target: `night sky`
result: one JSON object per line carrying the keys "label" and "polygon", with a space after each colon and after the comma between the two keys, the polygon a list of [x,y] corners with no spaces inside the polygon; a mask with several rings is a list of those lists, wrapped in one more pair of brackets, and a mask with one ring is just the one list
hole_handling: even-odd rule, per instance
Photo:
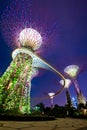
{"label": "night sky", "polygon": [[[79,66],[80,68],[80,73],[77,78],[81,89],[83,93],[87,100],[87,0],[0,0],[0,75],[2,76],[6,69],[9,65],[12,60],[11,54],[14,49],[18,47],[18,36],[20,31],[26,27],[31,27],[35,29],[40,32],[43,39],[43,44],[41,48],[38,52],[40,56],[57,69],[63,74],[64,74],[64,68],[68,65],[74,64]],[[41,101],[39,97],[46,97],[48,92],[56,92],[60,87],[58,84],[59,80],[60,80],[58,76],[52,72],[51,72],[47,70],[40,70],[40,72],[38,76],[32,80],[32,87],[31,94],[32,104],[34,105],[40,102],[42,102],[47,106],[51,105],[50,104],[50,100],[49,99]],[[66,101],[65,95],[65,91],[62,92],[62,93],[54,98],[54,104],[65,105]],[[73,84],[72,86],[71,84],[69,91],[70,90],[71,97],[75,97],[76,95]]]}

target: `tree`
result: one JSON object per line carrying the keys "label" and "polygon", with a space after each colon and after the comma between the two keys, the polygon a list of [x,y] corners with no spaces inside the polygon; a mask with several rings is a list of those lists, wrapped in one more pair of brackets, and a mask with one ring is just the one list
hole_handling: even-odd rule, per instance
{"label": "tree", "polygon": [[41,112],[44,112],[45,107],[43,103],[42,102],[38,104],[35,106],[39,107]]}

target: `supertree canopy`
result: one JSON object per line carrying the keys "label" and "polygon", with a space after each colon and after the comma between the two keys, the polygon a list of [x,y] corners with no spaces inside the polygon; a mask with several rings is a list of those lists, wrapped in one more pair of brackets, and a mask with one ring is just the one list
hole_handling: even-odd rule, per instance
{"label": "supertree canopy", "polygon": [[79,66],[75,65],[71,65],[67,66],[64,70],[64,71],[72,80],[74,84],[77,96],[78,104],[84,104],[85,105],[86,104],[86,100],[82,93],[77,80],[77,76],[79,72],[80,71]]}
{"label": "supertree canopy", "polygon": [[77,75],[79,71],[79,66],[75,65],[71,65],[67,66],[64,70],[64,72],[68,74],[70,77],[75,78],[76,78]]}
{"label": "supertree canopy", "polygon": [[13,110],[11,111],[16,110],[17,112],[24,113],[30,113],[30,100],[31,82],[32,78],[38,74],[38,69],[36,68],[43,68],[51,70],[55,72],[64,80],[64,84],[62,88],[54,94],[54,96],[58,94],[62,91],[65,84],[65,79],[62,74],[46,62],[35,54],[34,51],[40,48],[40,47],[42,43],[42,39],[40,33],[35,30],[31,28],[26,28],[21,32],[20,33],[19,37],[20,47],[14,50],[12,54],[13,61],[12,61],[10,65],[7,69],[6,71],[0,79],[0,104],[4,109],[6,111]]}
{"label": "supertree canopy", "polygon": [[[38,5],[36,1],[28,0],[10,0],[9,4],[4,9],[1,13],[0,11],[0,31],[3,37],[6,42],[7,45],[11,47],[12,50],[18,48],[16,47],[20,47],[20,43],[25,44],[26,44],[27,47],[27,41],[31,40],[32,42],[29,43],[33,43],[32,46],[36,43],[38,39],[39,44],[36,45],[36,47],[34,47],[34,50],[36,50],[40,47],[41,43],[42,45],[39,51],[40,51],[40,55],[44,55],[44,57],[47,53],[48,56],[50,54],[48,50],[49,50],[53,51],[56,46],[56,40],[57,38],[59,42],[59,25],[60,25],[59,21],[56,20],[55,17],[52,19],[52,15],[48,8],[43,4],[44,2],[45,1],[41,2],[41,8],[39,8],[39,3]],[[36,31],[37,29],[41,34],[41,35]],[[46,11],[44,11],[45,7],[47,8]],[[43,45],[42,42],[42,36],[43,38]],[[46,14],[49,14],[49,18],[48,20],[48,15]],[[27,39],[25,38],[26,36],[28,39]],[[27,37],[27,36],[29,36],[29,38]],[[44,52],[46,52],[45,53],[41,53]],[[35,5],[35,9],[34,7]]]}
{"label": "supertree canopy", "polygon": [[[69,87],[71,84],[71,80],[69,79],[65,79],[65,84],[64,88],[69,88]],[[62,80],[60,80],[60,84],[63,85],[64,83],[64,81]]]}
{"label": "supertree canopy", "polygon": [[40,49],[38,48],[41,46],[42,42],[42,38],[40,34],[41,33],[39,33],[35,30],[31,28],[26,28],[20,33],[19,38],[19,40],[21,44],[22,47],[30,47],[34,50]]}

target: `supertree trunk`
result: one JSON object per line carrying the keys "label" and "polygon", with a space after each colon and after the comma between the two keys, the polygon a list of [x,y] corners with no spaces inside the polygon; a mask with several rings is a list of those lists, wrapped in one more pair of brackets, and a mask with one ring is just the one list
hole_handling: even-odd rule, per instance
{"label": "supertree trunk", "polygon": [[[29,82],[28,80],[29,84],[31,82],[32,72],[32,58],[28,55],[24,53],[19,53],[13,60],[10,65],[7,69],[5,73],[3,75],[1,79],[0,77],[0,105],[2,105],[6,111],[7,110],[17,109],[18,112],[21,112],[26,113],[27,111],[26,106],[27,106],[29,107],[28,110],[28,114],[30,110],[30,91],[31,86],[29,86],[28,91],[28,92],[25,97],[24,91],[25,93],[26,83],[28,78]],[[29,103],[28,104],[28,105],[26,105],[26,96],[29,99],[27,99]],[[22,109],[21,111],[20,107],[22,103]]]}
{"label": "supertree trunk", "polygon": [[74,82],[74,84],[77,96],[78,104],[84,104],[85,105],[86,104],[86,100],[81,91],[77,80],[76,79],[72,82]]}
{"label": "supertree trunk", "polygon": [[67,104],[70,109],[72,107],[72,103],[69,91],[66,87],[66,94]]}

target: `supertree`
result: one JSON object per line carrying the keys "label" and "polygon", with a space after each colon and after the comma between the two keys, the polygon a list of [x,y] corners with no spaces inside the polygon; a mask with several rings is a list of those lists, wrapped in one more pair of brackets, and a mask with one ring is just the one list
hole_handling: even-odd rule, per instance
{"label": "supertree", "polygon": [[[42,43],[42,38],[39,32],[38,32],[34,29],[30,28],[26,28],[24,29],[23,29],[19,36],[20,47],[14,50],[12,54],[13,61],[12,61],[10,65],[7,69],[3,75],[0,79],[0,105],[6,110],[17,110],[17,112],[26,113],[30,113],[30,98],[31,82],[32,78],[37,75],[38,71],[37,67],[38,68],[43,68],[48,69],[55,72],[64,80],[64,85],[65,83],[65,79],[63,75],[58,71],[50,65],[35,54],[35,51],[40,48],[40,47]],[[60,93],[63,89],[63,87],[58,91],[56,92],[54,96]]]}
{"label": "supertree", "polygon": [[71,84],[71,80],[69,79],[65,79],[65,85],[64,86],[64,82],[63,80],[60,80],[60,83],[62,86],[63,84],[65,89],[68,89],[69,88]]}
{"label": "supertree", "polygon": [[17,109],[23,113],[29,113],[30,111],[30,95],[31,83],[31,79],[37,74],[37,70],[36,69],[32,69],[32,64],[33,64],[31,56],[28,53],[28,49],[26,48],[31,47],[29,49],[33,48],[34,50],[39,48],[41,44],[42,40],[40,34],[35,30],[30,28],[28,29],[24,29],[20,34],[19,39],[21,47],[13,51],[12,56],[13,60],[10,65],[5,72],[0,80],[1,80],[0,83],[1,91],[0,89],[1,94],[0,98],[1,104],[3,104],[5,110]]}
{"label": "supertree", "polygon": [[[71,80],[69,79],[65,79],[65,84],[64,88],[66,89],[66,92],[67,104],[69,107],[72,107],[72,103],[70,95],[69,88],[71,84]],[[62,80],[60,80],[60,84],[63,85],[64,83],[64,81]]]}
{"label": "supertree", "polygon": [[48,94],[49,98],[50,96],[51,104],[51,110],[53,107],[53,101],[55,93],[51,92],[49,93]]}
{"label": "supertree", "polygon": [[85,105],[86,104],[86,100],[82,93],[79,85],[77,80],[77,76],[80,71],[79,66],[75,65],[70,65],[68,66],[64,69],[64,72],[70,77],[74,84],[77,96],[78,104],[84,104]]}

